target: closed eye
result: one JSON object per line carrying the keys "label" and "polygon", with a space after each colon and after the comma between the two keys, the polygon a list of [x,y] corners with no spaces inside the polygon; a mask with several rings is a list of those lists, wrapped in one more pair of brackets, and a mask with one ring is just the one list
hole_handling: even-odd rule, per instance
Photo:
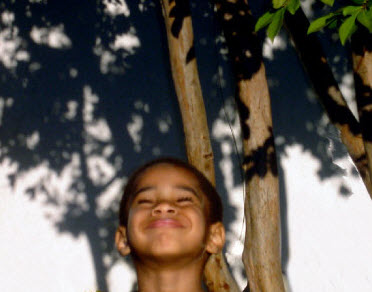
{"label": "closed eye", "polygon": [[193,198],[191,197],[180,197],[182,198],[178,198],[177,201],[178,202],[180,203],[185,202],[193,202]]}
{"label": "closed eye", "polygon": [[139,199],[137,202],[137,204],[150,204],[153,202],[151,200],[145,199]]}

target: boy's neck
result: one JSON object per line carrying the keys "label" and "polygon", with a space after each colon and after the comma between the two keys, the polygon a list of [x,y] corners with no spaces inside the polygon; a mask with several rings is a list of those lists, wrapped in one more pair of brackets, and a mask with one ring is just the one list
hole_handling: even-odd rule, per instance
{"label": "boy's neck", "polygon": [[142,265],[136,265],[139,292],[203,292],[202,285],[202,278],[203,268],[202,266],[196,267],[192,265],[187,265],[180,267],[163,267],[159,266],[155,268],[153,267],[150,268]]}

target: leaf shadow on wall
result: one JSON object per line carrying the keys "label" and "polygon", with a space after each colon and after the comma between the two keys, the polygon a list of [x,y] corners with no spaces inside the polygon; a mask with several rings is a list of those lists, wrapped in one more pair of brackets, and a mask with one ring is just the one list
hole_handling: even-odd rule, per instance
{"label": "leaf shadow on wall", "polygon": [[[165,31],[159,1],[146,1],[141,8],[135,1],[126,1],[128,14],[116,15],[101,3],[97,6],[81,1],[55,1],[28,3],[5,1],[0,6],[2,16],[6,12],[9,17],[2,17],[1,31],[6,34],[13,50],[8,51],[8,58],[2,57],[0,65],[0,93],[2,109],[0,134],[1,138],[1,150],[0,163],[16,162],[17,168],[6,176],[15,193],[20,190],[32,199],[45,199],[46,215],[59,232],[75,236],[84,235],[88,238],[95,269],[97,285],[102,291],[108,291],[107,273],[119,259],[113,245],[113,236],[116,226],[120,190],[125,180],[136,166],[159,155],[185,156],[182,125],[170,72]],[[277,157],[285,155],[285,146],[299,144],[321,163],[319,178],[324,179],[343,173],[326,154],[329,146],[329,139],[308,127],[309,123],[317,128],[323,112],[307,98],[308,83],[299,73],[299,67],[288,50],[274,50],[274,57],[266,62],[273,104],[274,130],[275,137],[283,137],[285,144],[277,144]],[[195,48],[210,126],[219,119],[224,97],[230,97],[234,90],[228,62],[217,53],[224,45],[215,46],[215,23],[211,5],[204,3],[196,3],[192,10],[195,33]],[[216,180],[225,205],[225,223],[227,227],[236,219],[236,210],[228,201],[226,187],[221,183],[224,179],[223,172],[216,166]],[[289,258],[285,211],[285,188],[282,169],[279,162],[279,175],[282,199],[283,267]],[[225,157],[221,146],[228,138],[212,140],[217,166]],[[233,188],[242,184],[239,167],[233,167]],[[336,155],[346,155],[342,150],[342,145],[335,143]],[[232,153],[226,156],[238,166],[239,159]],[[224,77],[222,86],[218,76],[221,64]],[[289,58],[297,65],[287,66]],[[325,126],[328,133],[334,133],[330,126]],[[288,68],[287,74],[281,74],[283,67]],[[216,97],[222,92],[222,100]],[[294,89],[293,84],[302,84]],[[110,261],[104,261],[109,255]]]}

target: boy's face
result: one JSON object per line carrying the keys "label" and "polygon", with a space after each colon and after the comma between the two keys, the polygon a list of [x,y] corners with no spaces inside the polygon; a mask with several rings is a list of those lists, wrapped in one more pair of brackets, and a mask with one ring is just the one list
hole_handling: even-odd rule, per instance
{"label": "boy's face", "polygon": [[130,206],[126,233],[130,248],[138,258],[149,259],[173,260],[179,257],[199,258],[205,252],[205,248],[207,241],[208,230],[205,208],[206,198],[200,189],[199,183],[192,173],[185,169],[175,166],[167,164],[160,164],[149,168],[142,174],[137,183],[133,200]]}

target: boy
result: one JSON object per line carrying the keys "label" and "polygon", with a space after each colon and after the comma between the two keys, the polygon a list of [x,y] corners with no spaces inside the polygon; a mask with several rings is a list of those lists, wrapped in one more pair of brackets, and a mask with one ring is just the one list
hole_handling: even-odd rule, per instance
{"label": "boy", "polygon": [[223,247],[225,239],[225,231],[222,222],[222,206],[221,199],[212,185],[198,170],[183,161],[171,158],[161,158],[146,164],[135,171],[128,181],[121,201],[119,217],[120,225],[117,230],[115,238],[116,246],[120,254],[124,256],[131,254],[136,269],[139,292],[202,292],[202,275],[205,264],[210,254],[219,252]]}

